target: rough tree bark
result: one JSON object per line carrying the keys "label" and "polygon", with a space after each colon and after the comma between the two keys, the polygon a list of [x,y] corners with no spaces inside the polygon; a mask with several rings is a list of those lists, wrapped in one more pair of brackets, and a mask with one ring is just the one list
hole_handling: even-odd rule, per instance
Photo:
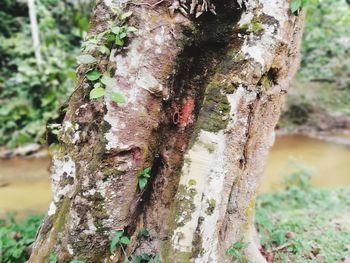
{"label": "rough tree bark", "polygon": [[[163,262],[233,262],[227,252],[228,248],[243,237],[249,244],[245,251],[252,262],[265,262],[260,254],[253,223],[255,198],[266,155],[274,137],[274,130],[288,86],[298,66],[298,51],[302,30],[303,15],[292,15],[287,0],[214,1],[216,15],[206,11],[198,18],[181,14],[187,9],[177,10],[171,17],[168,8],[171,2],[151,0],[135,1],[117,0],[115,4],[134,13],[128,23],[138,28],[138,33],[129,39],[125,50],[117,55],[112,51],[106,66],[106,58],[99,59],[100,69],[112,68],[117,85],[108,87],[103,100],[90,100],[88,95],[92,87],[83,77],[87,67],[80,64],[78,71],[77,88],[71,97],[62,122],[62,131],[59,136],[60,149],[54,154],[52,166],[53,202],[37,236],[29,262],[46,262],[50,253],[57,254],[60,263],[76,258],[89,262],[120,262],[124,257],[119,246],[115,253],[110,254],[109,246],[115,230],[124,230],[132,243],[124,247],[128,255],[146,253],[153,255],[159,253]],[[112,1],[97,2],[91,22],[90,36],[103,31],[114,18],[111,9]],[[141,192],[138,186],[138,173],[151,166],[151,176],[145,190]],[[124,93],[127,103],[119,105],[111,101],[109,94],[114,91]],[[139,230],[146,228],[150,237],[138,237]]]}

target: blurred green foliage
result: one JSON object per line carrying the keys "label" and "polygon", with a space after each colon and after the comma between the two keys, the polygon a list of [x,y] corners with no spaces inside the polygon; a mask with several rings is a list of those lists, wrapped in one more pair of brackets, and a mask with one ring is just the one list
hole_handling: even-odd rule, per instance
{"label": "blurred green foliage", "polygon": [[304,80],[322,80],[347,82],[342,84],[350,85],[350,37],[349,33],[350,17],[350,6],[346,0],[306,0],[307,16],[304,33],[302,48],[302,55],[301,68],[299,72],[299,77]]}
{"label": "blurred green foliage", "polygon": [[42,46],[41,50],[45,63],[39,67],[34,59],[27,6],[25,1],[1,0],[0,6],[0,50],[0,144],[9,147],[15,147],[25,143],[34,141],[38,142],[45,132],[45,124],[49,118],[55,118],[59,107],[65,100],[74,87],[76,56],[79,52],[81,39],[87,30],[92,1],[78,1],[44,0],[36,1],[41,41]]}
{"label": "blurred green foliage", "polygon": [[24,262],[28,259],[29,253],[27,249],[29,245],[33,242],[38,228],[42,220],[43,216],[39,215],[28,216],[28,217],[20,223],[16,223],[14,216],[9,216],[7,220],[0,219],[0,263],[20,263]]}

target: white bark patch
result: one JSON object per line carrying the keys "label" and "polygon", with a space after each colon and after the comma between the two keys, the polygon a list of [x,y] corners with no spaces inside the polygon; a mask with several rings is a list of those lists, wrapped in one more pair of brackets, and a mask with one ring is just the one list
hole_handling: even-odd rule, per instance
{"label": "white bark patch", "polygon": [[[180,185],[185,185],[189,188],[195,189],[196,193],[193,199],[193,203],[196,208],[192,211],[184,211],[186,213],[191,212],[191,219],[186,222],[184,226],[180,226],[175,229],[172,241],[174,246],[178,251],[185,252],[191,252],[193,239],[199,220],[202,221],[199,235],[201,235],[203,240],[202,246],[205,250],[204,254],[195,262],[216,262],[215,255],[213,255],[211,250],[215,247],[214,245],[217,241],[216,235],[218,230],[217,225],[219,218],[219,212],[216,205],[221,203],[221,195],[224,184],[225,173],[223,160],[224,142],[224,137],[223,132],[216,133],[201,131],[195,144],[185,157],[186,162],[182,170],[182,175],[180,181]],[[183,195],[182,192],[177,194]]]}
{"label": "white bark patch", "polygon": [[73,123],[69,121],[65,121],[62,126],[64,136],[67,136],[71,142],[72,144],[76,144],[79,141],[80,137],[79,124],[77,123],[73,124]]}
{"label": "white bark patch", "polygon": [[48,216],[54,215],[56,213],[57,207],[54,202],[51,202],[50,207],[49,205]]}
{"label": "white bark patch", "polygon": [[282,24],[283,23],[288,19],[286,14],[288,14],[289,5],[289,1],[273,0],[262,0],[261,3],[263,4],[263,8],[262,10],[265,14],[273,17],[277,20]]}
{"label": "white bark patch", "polygon": [[71,245],[69,244],[68,243],[67,249],[70,255],[74,255],[74,251]]}
{"label": "white bark patch", "polygon": [[[52,180],[53,200],[56,204],[60,199],[61,197],[68,196],[70,197],[74,190],[76,182],[76,176],[75,178],[76,168],[75,163],[70,157],[66,156],[62,158],[57,158],[59,157],[54,156],[52,162],[53,162],[52,169]],[[72,181],[74,183],[68,183]]]}
{"label": "white bark patch", "polygon": [[246,9],[245,13],[242,16],[239,25],[243,25],[251,23],[252,16],[256,16],[265,15],[273,17],[278,22],[274,25],[262,24],[261,25],[265,32],[259,37],[252,33],[245,37],[244,43],[241,49],[248,57],[252,58],[262,66],[263,71],[268,67],[267,62],[271,62],[274,55],[274,51],[276,47],[276,39],[283,41],[283,32],[285,31],[280,29],[284,26],[285,21],[288,19],[287,14],[288,14],[287,9],[289,8],[288,1],[272,0],[258,0],[254,1],[245,1]]}
{"label": "white bark patch", "polygon": [[136,82],[137,86],[150,92],[154,94],[159,94],[162,92],[163,88],[162,86],[157,80],[149,71],[145,69],[141,69],[136,80]]}
{"label": "white bark patch", "polygon": [[241,84],[237,89],[235,93],[226,95],[230,104],[230,111],[231,119],[229,123],[228,127],[232,127],[237,123],[235,122],[241,121],[245,122],[245,118],[244,120],[240,120],[238,114],[238,107],[240,103],[241,99],[248,103],[252,102],[256,97],[256,96],[255,92],[250,92],[245,89]]}

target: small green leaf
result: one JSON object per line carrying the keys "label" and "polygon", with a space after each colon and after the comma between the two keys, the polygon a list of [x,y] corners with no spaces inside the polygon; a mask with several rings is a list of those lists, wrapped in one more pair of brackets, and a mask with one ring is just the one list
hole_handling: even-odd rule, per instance
{"label": "small green leaf", "polygon": [[89,71],[88,71],[85,75],[88,80],[93,81],[94,81],[100,78],[102,74],[96,70],[91,70]]}
{"label": "small green leaf", "polygon": [[103,54],[107,55],[107,57],[110,53],[110,52],[109,48],[104,45],[103,45],[99,47],[99,51]]}
{"label": "small green leaf", "polygon": [[109,87],[113,87],[117,85],[116,79],[112,78],[108,76],[104,75],[101,79],[101,82],[105,85]]}
{"label": "small green leaf", "polygon": [[140,190],[143,191],[144,189],[147,184],[148,180],[145,178],[140,178],[138,183],[139,185]]}
{"label": "small green leaf", "polygon": [[119,104],[127,103],[126,102],[126,101],[124,97],[121,93],[116,92],[112,92],[111,98],[112,100],[113,101]]}
{"label": "small green leaf", "polygon": [[290,8],[292,13],[296,13],[300,9],[302,4],[302,0],[293,0],[291,3]]}
{"label": "small green leaf", "polygon": [[144,169],[143,173],[145,174],[149,174],[151,171],[151,167],[147,167],[149,168]]}
{"label": "small green leaf", "polygon": [[49,257],[49,262],[52,263],[57,263],[57,256],[56,255],[51,253]]}
{"label": "small green leaf", "polygon": [[120,243],[127,245],[130,244],[130,239],[128,237],[124,236],[120,239]]}
{"label": "small green leaf", "polygon": [[93,56],[89,54],[84,54],[86,55],[81,55],[77,57],[77,60],[79,64],[91,64],[96,62],[96,60]]}
{"label": "small green leaf", "polygon": [[100,88],[101,87],[102,89],[103,85],[99,82],[96,83],[92,86],[95,88]]}
{"label": "small green leaf", "polygon": [[149,167],[145,169],[140,173],[139,172],[139,177],[142,178],[148,178],[150,177],[151,167]]}
{"label": "small green leaf", "polygon": [[118,36],[116,36],[115,40],[115,44],[119,46],[123,46],[124,45],[124,41]]}
{"label": "small green leaf", "polygon": [[116,248],[116,247],[120,240],[120,237],[114,236],[111,241],[110,248],[110,252],[113,254]]}
{"label": "small green leaf", "polygon": [[116,35],[120,35],[119,34],[121,31],[121,27],[117,26],[112,28],[111,27],[111,31]]}
{"label": "small green leaf", "polygon": [[124,231],[122,230],[117,230],[115,234],[116,237],[122,237],[124,235]]}
{"label": "small green leaf", "polygon": [[122,39],[126,37],[128,35],[124,32],[123,32],[119,34],[119,38]]}
{"label": "small green leaf", "polygon": [[140,230],[138,234],[138,236],[139,238],[144,237],[148,237],[149,235],[149,231],[147,229],[144,228],[140,229]]}
{"label": "small green leaf", "polygon": [[143,259],[147,261],[148,261],[152,258],[146,253],[144,253],[141,255],[142,259]]}
{"label": "small green leaf", "polygon": [[134,263],[141,263],[142,262],[142,258],[139,254],[138,256],[132,256],[132,259]]}
{"label": "small green leaf", "polygon": [[133,14],[132,11],[127,11],[129,12],[126,12],[122,14],[121,15],[120,19],[123,20],[124,20],[129,17]]}
{"label": "small green leaf", "polygon": [[90,99],[97,99],[104,96],[105,94],[105,89],[100,87],[99,87],[92,89],[90,92]]}

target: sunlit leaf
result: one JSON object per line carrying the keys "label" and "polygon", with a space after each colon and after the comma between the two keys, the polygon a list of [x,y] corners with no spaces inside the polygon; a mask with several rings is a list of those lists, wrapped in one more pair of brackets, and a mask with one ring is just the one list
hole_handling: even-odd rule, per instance
{"label": "sunlit leaf", "polygon": [[112,92],[111,98],[112,100],[113,101],[119,104],[127,103],[126,102],[126,101],[124,97],[121,93],[116,92]]}
{"label": "sunlit leaf", "polygon": [[124,231],[122,230],[117,230],[115,234],[115,236],[120,237],[122,237],[124,235]]}
{"label": "sunlit leaf", "polygon": [[110,248],[110,252],[113,253],[114,253],[115,250],[118,243],[119,243],[120,239],[120,237],[114,236],[111,241]]}
{"label": "sunlit leaf", "polygon": [[105,85],[109,87],[113,87],[117,85],[116,79],[112,78],[108,76],[104,75],[101,79],[101,82]]}
{"label": "sunlit leaf", "polygon": [[108,55],[110,54],[110,52],[109,48],[104,45],[103,45],[99,47],[99,51],[103,54]]}
{"label": "sunlit leaf", "polygon": [[49,258],[49,262],[52,263],[57,263],[57,256],[54,254],[50,254]]}
{"label": "sunlit leaf", "polygon": [[139,185],[140,190],[143,191],[146,185],[147,185],[147,181],[149,181],[145,178],[140,178],[138,183]]}
{"label": "sunlit leaf", "polygon": [[129,238],[125,236],[123,236],[122,238],[121,236],[120,243],[127,245],[131,243]]}
{"label": "sunlit leaf", "polygon": [[302,3],[302,0],[293,0],[291,3],[290,8],[292,13],[296,13],[301,7]]}
{"label": "sunlit leaf", "polygon": [[93,81],[94,81],[100,78],[102,74],[96,70],[90,70],[92,71],[88,71],[85,75],[88,80]]}
{"label": "sunlit leaf", "polygon": [[124,41],[118,36],[116,36],[115,41],[116,45],[121,46],[125,45],[124,44]]}
{"label": "sunlit leaf", "polygon": [[111,29],[111,30],[114,34],[119,35],[119,34],[121,31],[121,27],[117,26],[112,28]]}
{"label": "sunlit leaf", "polygon": [[100,87],[98,87],[93,89],[92,89],[90,93],[90,99],[97,99],[104,96],[105,94],[105,89]]}
{"label": "sunlit leaf", "polygon": [[89,54],[84,54],[86,55],[81,55],[77,57],[77,60],[79,64],[91,64],[96,62],[96,60],[93,56]]}

